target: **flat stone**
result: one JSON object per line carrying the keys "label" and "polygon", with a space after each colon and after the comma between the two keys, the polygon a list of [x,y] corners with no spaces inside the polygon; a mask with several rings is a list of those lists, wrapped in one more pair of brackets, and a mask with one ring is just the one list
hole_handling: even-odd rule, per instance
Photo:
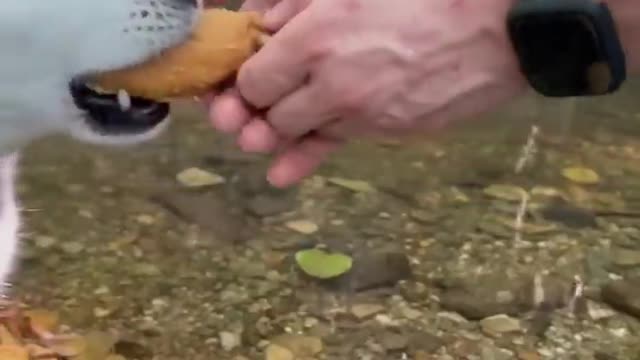
{"label": "flat stone", "polygon": [[253,228],[247,220],[245,215],[242,209],[234,208],[234,204],[224,197],[213,194],[195,194],[182,191],[170,191],[156,194],[150,199],[160,205],[170,212],[186,222],[195,224],[213,234],[216,238],[225,242],[242,242],[254,235]]}
{"label": "flat stone", "polygon": [[240,336],[232,332],[224,331],[223,331],[219,333],[220,344],[225,351],[230,351],[234,349],[240,345],[241,341]]}
{"label": "flat stone", "polygon": [[381,344],[385,350],[391,352],[403,350],[407,348],[409,344],[409,340],[408,335],[391,332],[386,332],[380,336],[381,338],[380,340]]}
{"label": "flat stone", "polygon": [[60,247],[66,253],[75,255],[83,251],[84,250],[84,246],[82,243],[78,242],[63,242]]}
{"label": "flat stone", "polygon": [[291,221],[285,222],[285,226],[291,230],[295,231],[302,234],[308,235],[316,232],[320,229],[317,224],[311,221],[307,220],[295,220]]}
{"label": "flat stone", "polygon": [[148,276],[155,276],[161,274],[161,271],[156,265],[148,263],[139,263],[134,266],[132,270],[134,274]]}
{"label": "flat stone", "polygon": [[351,314],[355,316],[356,318],[360,320],[371,317],[385,310],[385,307],[379,304],[371,304],[364,303],[360,304],[356,304],[351,307]]}
{"label": "flat stone", "polygon": [[250,198],[247,202],[246,207],[247,211],[256,216],[261,217],[273,216],[293,209],[296,203],[296,200],[294,196],[282,196],[267,194],[259,194]]}
{"label": "flat stone", "polygon": [[480,325],[483,331],[488,334],[493,335],[520,331],[522,328],[519,320],[508,316],[504,314],[500,314],[485,318],[480,321]]}
{"label": "flat stone", "polygon": [[594,213],[586,209],[579,208],[571,205],[556,201],[550,205],[542,209],[541,214],[544,219],[560,223],[572,228],[578,228],[597,227],[596,216]]}
{"label": "flat stone", "polygon": [[343,278],[347,283],[346,285],[355,291],[361,291],[394,286],[400,281],[409,279],[412,275],[412,270],[407,255],[401,252],[382,251],[378,252],[359,254],[354,260],[353,267],[349,275]]}
{"label": "flat stone", "polygon": [[587,308],[587,312],[590,318],[596,321],[614,316],[616,313],[615,311],[605,306],[590,300],[587,300],[586,304]]}
{"label": "flat stone", "polygon": [[265,360],[295,360],[295,356],[292,351],[282,346],[275,344],[270,344],[265,351]]}
{"label": "flat stone", "polygon": [[482,360],[509,360],[514,358],[514,354],[510,350],[498,348],[498,347],[488,345],[486,346],[482,346],[480,355]]}
{"label": "flat stone", "polygon": [[522,350],[517,352],[517,356],[519,360],[540,360],[541,358],[539,354],[537,352],[533,351],[526,351]]}
{"label": "flat stone", "polygon": [[626,248],[624,247],[616,247],[618,246],[612,248],[610,254],[612,263],[619,266],[635,266],[640,265],[640,250]]}
{"label": "flat stone", "polygon": [[445,319],[457,324],[461,324],[469,322],[468,321],[468,320],[459,314],[454,312],[449,312],[444,311],[436,313],[436,316],[441,319]]}
{"label": "flat stone", "polygon": [[403,317],[410,320],[414,320],[418,319],[423,316],[423,312],[409,307],[404,307],[399,311],[401,312]]}
{"label": "flat stone", "polygon": [[418,332],[414,333],[410,336],[409,345],[410,352],[414,353],[423,352],[433,354],[440,348],[445,345],[445,341],[439,337],[433,334],[426,332]]}
{"label": "flat stone", "polygon": [[221,176],[217,174],[201,169],[193,167],[195,168],[189,168],[182,171],[176,175],[177,181],[182,185],[189,188],[196,188],[201,187],[212,186],[224,183],[225,179]]}
{"label": "flat stone", "polygon": [[296,358],[311,357],[323,351],[323,344],[322,339],[312,336],[308,336],[292,334],[282,334],[270,340],[271,344],[276,344],[290,350]]}
{"label": "flat stone", "polygon": [[615,309],[633,316],[640,318],[640,278],[636,278],[632,279],[620,280],[613,281],[603,286],[601,293],[602,300]]}
{"label": "flat stone", "polygon": [[[512,302],[502,303],[496,300],[496,296],[491,296],[485,293],[491,293],[490,289],[468,289],[454,289],[446,291],[441,297],[441,304],[443,308],[449,311],[457,313],[470,320],[479,320],[493,315],[502,313],[513,314],[517,312],[517,306]],[[485,294],[483,297],[481,294]]]}
{"label": "flat stone", "polygon": [[37,247],[45,249],[50,247],[57,243],[57,239],[53,237],[49,236],[43,236],[37,236],[35,239],[35,244]]}

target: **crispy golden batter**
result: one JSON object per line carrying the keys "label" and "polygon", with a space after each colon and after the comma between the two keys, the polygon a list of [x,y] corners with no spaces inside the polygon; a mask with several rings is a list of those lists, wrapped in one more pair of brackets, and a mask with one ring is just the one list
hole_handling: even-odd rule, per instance
{"label": "crispy golden batter", "polygon": [[170,49],[148,61],[129,68],[100,74],[93,79],[92,85],[103,91],[114,92],[124,88],[130,95],[158,101],[165,101],[171,99],[191,97],[202,95],[234,74],[244,61],[258,49],[265,35],[261,28],[258,14],[250,12],[239,12],[221,9],[207,9],[202,13],[200,21],[191,38],[181,45]]}

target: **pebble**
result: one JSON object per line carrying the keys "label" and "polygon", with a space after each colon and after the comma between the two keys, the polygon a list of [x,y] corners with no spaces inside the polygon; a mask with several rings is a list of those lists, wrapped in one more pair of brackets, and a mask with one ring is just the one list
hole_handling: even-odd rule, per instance
{"label": "pebble", "polygon": [[319,229],[318,225],[311,221],[307,220],[296,220],[292,221],[285,222],[285,226],[290,229],[297,232],[308,235],[317,232]]}
{"label": "pebble", "polygon": [[442,311],[443,312],[439,312],[435,315],[439,318],[446,319],[455,323],[462,324],[462,323],[466,323],[469,321],[459,314],[454,312],[450,312]]}
{"label": "pebble", "polygon": [[481,360],[508,360],[514,358],[514,354],[510,350],[499,348],[492,346],[483,346],[481,349]]}
{"label": "pebble", "polygon": [[294,360],[295,356],[292,351],[282,346],[275,344],[271,344],[266,347],[265,353],[265,360]]}
{"label": "pebble", "polygon": [[385,307],[379,304],[371,304],[363,303],[361,304],[354,304],[351,308],[351,314],[355,316],[357,319],[361,320],[370,317],[379,313],[385,310]]}
{"label": "pebble", "polygon": [[157,221],[156,220],[152,215],[146,214],[141,214],[137,216],[136,219],[140,224],[147,225],[151,225],[155,223]]}
{"label": "pebble", "polygon": [[441,301],[442,307],[448,311],[457,313],[470,320],[477,320],[497,314],[504,313],[512,313],[516,311],[516,306],[514,302],[504,303],[499,302],[496,298],[496,289],[490,289],[491,285],[487,284],[476,288],[454,289],[447,290],[442,296]]}
{"label": "pebble", "polygon": [[319,323],[319,320],[315,318],[311,317],[308,317],[304,319],[304,327],[307,328],[311,328],[315,326]]}
{"label": "pebble", "polygon": [[423,316],[423,312],[409,307],[403,307],[401,310],[402,315],[407,319],[411,320],[415,320],[418,319]]}
{"label": "pebble", "polygon": [[406,335],[390,332],[385,332],[381,337],[381,344],[385,350],[390,351],[397,351],[405,349],[409,344],[409,340]]}
{"label": "pebble", "polygon": [[612,328],[608,329],[611,334],[617,337],[622,338],[628,336],[629,332],[626,328]]}
{"label": "pebble", "polygon": [[411,335],[409,343],[409,352],[417,352],[421,351],[432,354],[436,353],[439,349],[445,345],[445,341],[436,335],[426,332],[416,332]]}
{"label": "pebble", "polygon": [[292,334],[282,334],[270,340],[271,344],[276,344],[289,350],[297,358],[301,358],[313,356],[323,351],[323,344],[322,339],[312,336],[308,336]]}
{"label": "pebble", "polygon": [[40,248],[44,249],[49,248],[54,245],[57,241],[58,240],[53,237],[49,236],[37,236],[35,239],[35,245]]}
{"label": "pebble", "polygon": [[283,196],[268,194],[259,194],[254,196],[247,201],[246,208],[252,214],[259,217],[273,216],[290,210],[295,206],[295,197],[291,196]]}
{"label": "pebble", "polygon": [[640,278],[633,278],[635,279],[616,280],[604,285],[601,291],[601,296],[604,302],[605,302],[613,308],[617,310],[634,316],[640,319]]}
{"label": "pebble", "polygon": [[355,258],[350,277],[345,279],[348,283],[349,288],[355,291],[360,291],[393,286],[399,281],[408,279],[412,276],[413,271],[408,258],[406,254],[402,252],[386,251],[370,252],[360,254]]}
{"label": "pebble", "polygon": [[592,212],[588,210],[579,208],[573,205],[554,202],[541,210],[541,215],[545,220],[558,222],[572,228],[578,228],[595,227],[597,226],[596,215]]}
{"label": "pebble", "polygon": [[105,308],[99,307],[97,307],[93,309],[93,313],[96,318],[103,318],[108,316],[113,312],[110,310]]}
{"label": "pebble", "polygon": [[539,354],[537,352],[531,351],[518,351],[517,356],[519,360],[539,360],[541,359]]}
{"label": "pebble", "polygon": [[620,247],[613,247],[610,254],[612,263],[619,266],[635,266],[640,265],[640,250],[631,249]]}
{"label": "pebble", "polygon": [[241,341],[240,337],[236,334],[232,332],[224,331],[223,331],[219,333],[219,335],[220,343],[223,349],[227,352],[232,350],[240,345]]}
{"label": "pebble", "polygon": [[70,254],[77,254],[81,252],[84,248],[83,244],[79,242],[66,242],[62,244],[61,243],[61,248],[65,253]]}
{"label": "pebble", "polygon": [[617,313],[611,309],[593,301],[587,299],[586,307],[587,305],[587,311],[591,319],[596,321],[614,316]]}
{"label": "pebble", "polygon": [[193,188],[211,186],[221,184],[225,182],[225,179],[220,175],[197,168],[193,167],[194,168],[189,168],[177,174],[176,178],[178,182],[182,185],[186,187]]}
{"label": "pebble", "polygon": [[136,264],[132,269],[135,274],[140,275],[153,276],[158,275],[161,273],[159,268],[153,264],[145,263],[139,263],[141,264]]}
{"label": "pebble", "polygon": [[519,320],[508,316],[504,314],[500,314],[482,319],[480,322],[481,327],[484,332],[490,335],[502,334],[503,333],[516,332],[521,330],[521,325]]}
{"label": "pebble", "polygon": [[223,196],[213,193],[206,194],[186,192],[188,191],[171,190],[157,193],[153,196],[153,200],[188,223],[194,224],[212,234],[218,239],[224,239],[224,242],[233,243],[246,241],[252,232],[252,226],[245,216],[230,202]]}
{"label": "pebble", "polygon": [[523,188],[516,186],[512,185],[500,184],[495,184],[487,187],[483,190],[484,194],[491,197],[498,199],[509,201],[521,201],[524,196],[527,196],[527,192]]}
{"label": "pebble", "polygon": [[385,314],[376,314],[375,319],[380,325],[385,326],[396,326],[398,325],[398,321],[391,318],[389,315]]}
{"label": "pebble", "polygon": [[97,295],[105,295],[110,293],[110,289],[106,286],[103,285],[94,290],[94,294]]}

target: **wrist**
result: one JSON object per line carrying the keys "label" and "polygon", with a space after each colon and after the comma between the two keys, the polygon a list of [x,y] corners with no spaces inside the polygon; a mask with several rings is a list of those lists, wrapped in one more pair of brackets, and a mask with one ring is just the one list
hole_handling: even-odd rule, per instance
{"label": "wrist", "polygon": [[511,44],[517,54],[522,72],[526,75],[528,83],[541,95],[554,97],[595,96],[609,94],[619,89],[628,74],[638,73],[640,62],[640,49],[635,41],[637,33],[640,29],[638,22],[639,8],[633,9],[637,0],[511,0],[506,21]]}
{"label": "wrist", "polygon": [[636,0],[602,0],[609,8],[614,19],[620,40],[624,49],[629,74],[637,75],[640,74],[640,3]]}

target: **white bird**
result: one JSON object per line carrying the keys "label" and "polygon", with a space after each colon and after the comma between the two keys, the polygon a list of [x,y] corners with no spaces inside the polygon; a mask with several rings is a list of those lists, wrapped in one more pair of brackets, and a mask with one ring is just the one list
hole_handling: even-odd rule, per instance
{"label": "white bird", "polygon": [[16,266],[20,220],[15,193],[14,180],[19,150],[37,138],[55,134],[66,134],[78,140],[100,145],[128,145],[151,139],[165,128],[169,119],[169,105],[131,96],[122,91],[116,94],[104,94],[90,88],[85,82],[87,77],[98,72],[122,68],[141,62],[186,39],[190,35],[202,7],[201,0],[1,0],[0,6],[0,284],[8,280]]}

